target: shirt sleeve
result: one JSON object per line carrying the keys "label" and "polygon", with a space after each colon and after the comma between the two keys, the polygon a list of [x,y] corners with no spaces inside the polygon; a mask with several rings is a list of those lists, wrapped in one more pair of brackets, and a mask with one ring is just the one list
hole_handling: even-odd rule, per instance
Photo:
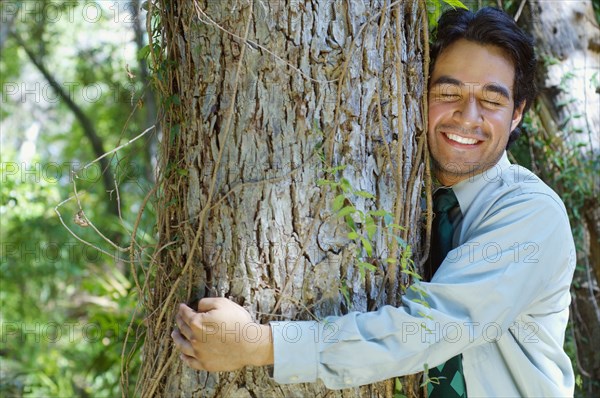
{"label": "shirt sleeve", "polygon": [[[506,333],[515,319],[529,308],[540,309],[540,301],[557,291],[569,289],[571,271],[569,264],[572,254],[572,236],[564,210],[551,198],[542,194],[524,194],[508,198],[489,208],[478,223],[464,234],[464,243],[452,250],[441,265],[431,282],[415,284],[408,289],[400,307],[386,306],[375,312],[360,313],[355,312],[339,317],[329,317],[321,322],[272,322],[275,355],[274,380],[281,383],[312,382],[320,378],[327,387],[336,389],[367,384],[397,376],[415,373],[440,364],[470,347],[489,341],[490,335]],[[569,303],[546,300],[543,311],[561,310]]]}

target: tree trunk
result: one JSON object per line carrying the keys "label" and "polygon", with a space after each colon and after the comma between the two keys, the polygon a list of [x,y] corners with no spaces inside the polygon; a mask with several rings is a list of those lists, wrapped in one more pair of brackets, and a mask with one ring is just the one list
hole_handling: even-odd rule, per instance
{"label": "tree trunk", "polygon": [[[600,279],[600,183],[597,172],[597,166],[589,166],[600,153],[600,58],[600,31],[590,0],[557,2],[529,1],[529,12],[525,16],[536,41],[541,64],[540,94],[536,106],[536,113],[539,117],[540,132],[544,135],[549,147],[531,146],[531,150],[540,175],[551,183],[557,191],[566,200],[578,246],[578,266],[573,285],[572,325],[571,329],[576,345],[577,371],[582,377],[582,391],[589,397],[600,395],[600,352],[589,348],[591,343],[600,341],[600,290],[598,286]],[[571,170],[578,170],[577,176]]]}
{"label": "tree trunk", "polygon": [[[246,307],[259,323],[282,319],[316,319],[349,312],[373,310],[387,303],[397,304],[409,278],[411,260],[419,267],[423,248],[419,243],[422,218],[420,203],[423,185],[428,185],[424,78],[427,72],[427,18],[423,1],[270,1],[239,2],[217,1],[175,2],[163,0],[150,4],[150,13],[160,18],[164,52],[152,55],[154,62],[163,66],[156,76],[166,110],[163,131],[158,213],[160,249],[147,275],[151,275],[143,299],[147,325],[137,396],[268,397],[392,397],[394,380],[342,391],[327,391],[322,383],[277,386],[263,368],[248,368],[232,373],[201,373],[181,365],[170,339],[177,301],[193,302],[204,296],[225,296]],[[413,396],[420,394],[416,377],[404,379],[404,395]],[[357,209],[347,217],[337,216],[335,210],[352,205]],[[362,239],[348,235],[353,225]],[[387,217],[378,212],[370,218],[368,211],[389,211]]]}

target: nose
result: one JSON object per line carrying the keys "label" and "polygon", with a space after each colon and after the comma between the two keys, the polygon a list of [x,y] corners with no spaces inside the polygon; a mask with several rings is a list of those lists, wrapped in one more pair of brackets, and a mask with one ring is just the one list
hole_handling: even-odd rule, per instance
{"label": "nose", "polygon": [[454,113],[454,118],[465,127],[471,128],[480,126],[483,122],[483,118],[479,104],[477,100],[473,95],[470,95],[465,98],[459,103],[457,108]]}

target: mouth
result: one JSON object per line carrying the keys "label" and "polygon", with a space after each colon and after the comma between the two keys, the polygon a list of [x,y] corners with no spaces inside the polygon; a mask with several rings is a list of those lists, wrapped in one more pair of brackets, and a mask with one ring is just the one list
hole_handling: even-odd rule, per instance
{"label": "mouth", "polygon": [[473,138],[469,138],[460,136],[456,134],[450,133],[442,133],[449,141],[464,145],[475,145],[482,141]]}

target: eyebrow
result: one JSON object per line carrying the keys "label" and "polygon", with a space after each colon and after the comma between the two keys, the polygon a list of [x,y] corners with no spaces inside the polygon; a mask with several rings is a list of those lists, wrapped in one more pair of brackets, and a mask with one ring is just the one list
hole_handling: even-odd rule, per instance
{"label": "eyebrow", "polygon": [[[493,92],[500,95],[506,99],[510,101],[510,95],[509,90],[505,87],[501,85],[493,83],[487,83],[484,87],[485,91]],[[442,75],[435,80],[431,85],[432,86],[443,84],[448,84],[458,86],[464,86],[465,84],[461,81],[455,78],[446,75]]]}
{"label": "eyebrow", "polygon": [[497,84],[489,83],[484,86],[486,91],[493,92],[498,94],[504,97],[505,99],[510,100],[510,95],[508,89],[503,86]]}

